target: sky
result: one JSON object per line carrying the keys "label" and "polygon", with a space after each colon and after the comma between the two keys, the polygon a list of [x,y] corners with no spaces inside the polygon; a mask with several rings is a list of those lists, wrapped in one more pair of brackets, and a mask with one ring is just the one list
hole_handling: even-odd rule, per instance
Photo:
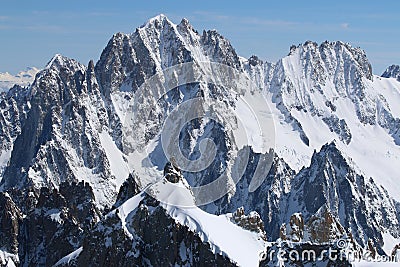
{"label": "sky", "polygon": [[9,72],[14,74],[31,66],[43,68],[53,55],[58,53],[77,60],[84,64],[88,63],[90,59],[97,61],[111,36],[117,32],[131,33],[150,18],[163,12],[172,22],[179,23],[184,16],[200,33],[204,29],[215,29],[229,40],[239,55],[246,57],[256,55],[266,61],[275,62],[288,54],[289,47],[310,40],[320,43],[326,40],[333,41],[342,40],[365,50],[373,68],[374,74],[381,74],[390,64],[400,64],[400,1],[344,1],[340,0],[332,1],[230,1],[207,0],[199,1],[160,1],[122,1],[118,0],[110,1],[77,0],[61,1],[48,0],[34,1],[12,1],[0,0],[0,72]]}

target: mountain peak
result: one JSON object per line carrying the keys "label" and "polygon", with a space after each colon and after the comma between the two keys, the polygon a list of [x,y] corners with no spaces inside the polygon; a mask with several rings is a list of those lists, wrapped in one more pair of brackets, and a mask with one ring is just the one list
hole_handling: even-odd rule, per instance
{"label": "mountain peak", "polygon": [[335,139],[330,142],[323,145],[321,148],[320,152],[323,153],[332,152],[341,154],[341,152],[338,147],[338,141]]}
{"label": "mountain peak", "polygon": [[[130,34],[115,33],[97,63],[92,61],[85,65],[56,53],[29,88],[14,88],[0,95],[0,146],[3,152],[0,158],[0,189],[9,190],[10,196],[0,193],[0,206],[17,207],[22,211],[20,217],[15,209],[0,208],[0,219],[8,227],[0,227],[0,246],[17,255],[20,266],[47,264],[52,265],[58,260],[72,266],[111,265],[121,259],[120,265],[210,265],[229,266],[229,262],[214,263],[214,254],[227,256],[239,265],[258,266],[260,254],[273,242],[283,247],[297,240],[305,248],[311,243],[318,249],[327,247],[342,236],[341,224],[363,250],[370,238],[379,251],[384,244],[382,234],[390,233],[396,239],[400,237],[400,208],[398,201],[400,195],[396,180],[400,175],[397,165],[400,152],[397,143],[400,113],[398,92],[400,84],[393,79],[367,79],[371,70],[364,51],[343,42],[307,42],[291,48],[291,54],[272,65],[253,55],[247,60],[237,55],[231,43],[214,29],[198,34],[184,18],[177,26],[161,13]],[[163,135],[166,123],[170,125],[169,133],[188,165],[184,166],[166,151]],[[168,68],[194,62],[206,71],[197,76]],[[271,153],[258,153],[264,145],[273,144],[273,162],[270,166]],[[184,106],[195,100],[202,101],[182,117]],[[235,72],[218,70],[213,62],[235,67]],[[266,128],[259,124],[261,117],[272,123]],[[37,238],[29,243],[24,232],[32,233]],[[185,123],[195,110],[198,116]],[[196,160],[206,168],[197,170]],[[171,123],[182,124],[174,130]],[[21,250],[9,248],[16,243]],[[68,236],[75,236],[70,245]],[[43,227],[37,227],[37,222],[43,222]],[[174,80],[166,76],[172,73]],[[33,249],[24,249],[31,244]]]}
{"label": "mountain peak", "polygon": [[83,73],[85,69],[85,66],[84,66],[77,61],[73,59],[64,56],[60,54],[55,54],[52,59],[48,62],[45,68],[47,70],[53,69],[56,70],[60,70],[63,68],[69,69],[73,71],[76,71],[81,70]]}
{"label": "mountain peak", "polygon": [[45,68],[47,69],[51,68],[54,64],[59,64],[63,62],[65,57],[60,54],[56,53],[58,54],[55,54],[47,64]]}
{"label": "mountain peak", "polygon": [[392,65],[388,67],[381,76],[381,77],[388,78],[396,78],[399,82],[400,80],[400,66],[398,65]]}
{"label": "mountain peak", "polygon": [[190,25],[190,23],[188,19],[187,18],[183,18],[180,23],[180,24],[185,25]]}
{"label": "mountain peak", "polygon": [[261,59],[260,60],[258,56],[254,55],[252,55],[248,60],[249,64],[253,66],[260,65],[262,65],[264,63]]}
{"label": "mountain peak", "polygon": [[163,14],[160,14],[156,16],[152,18],[151,18],[144,24],[140,27],[138,27],[142,29],[155,27],[158,28],[162,27],[164,23],[165,23],[176,26],[175,25],[175,24],[170,21],[167,16]]}
{"label": "mountain peak", "polygon": [[[305,43],[291,46],[289,51],[288,58],[297,57],[306,65],[315,66],[319,69],[315,73],[324,76],[321,72],[331,72],[330,68],[333,69],[340,64],[345,64],[354,66],[357,70],[360,76],[362,76],[372,81],[373,80],[372,67],[364,50],[359,47],[355,47],[348,43],[337,41],[332,42],[326,41],[320,44],[312,41],[306,41]],[[321,81],[324,80],[324,77],[319,77]],[[330,66],[327,69],[326,66]],[[344,66],[340,67],[344,69]],[[330,73],[332,76],[334,73]]]}
{"label": "mountain peak", "polygon": [[187,18],[183,18],[179,24],[178,25],[179,28],[181,28],[196,32],[197,32],[190,23],[188,19]]}

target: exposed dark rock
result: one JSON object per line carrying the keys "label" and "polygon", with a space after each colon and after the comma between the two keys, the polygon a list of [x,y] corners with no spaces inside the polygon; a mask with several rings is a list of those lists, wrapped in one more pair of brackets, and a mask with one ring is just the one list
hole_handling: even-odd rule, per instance
{"label": "exposed dark rock", "polygon": [[381,76],[387,78],[396,78],[399,82],[400,80],[400,66],[398,65],[392,65],[388,67]]}
{"label": "exposed dark rock", "polygon": [[243,207],[241,207],[236,210],[236,212],[232,214],[232,221],[244,229],[255,232],[260,234],[261,237],[265,240],[267,239],[265,230],[264,229],[264,225],[262,220],[260,216],[257,212],[254,211],[247,215],[245,215],[245,212]]}
{"label": "exposed dark rock", "polygon": [[[82,250],[69,264],[74,265],[126,266],[137,265],[231,265],[230,259],[213,253],[207,243],[203,243],[198,235],[173,220],[154,198],[145,197],[140,206],[122,222],[123,214],[108,212],[113,206],[118,207],[141,191],[141,176],[118,177],[111,163],[115,163],[106,150],[113,149],[125,156],[130,152],[123,132],[125,105],[131,102],[139,88],[155,74],[177,64],[207,60],[227,65],[252,78],[259,89],[271,94],[271,100],[283,117],[280,122],[297,131],[301,141],[307,146],[315,146],[315,140],[311,140],[301,116],[306,116],[328,126],[345,145],[353,139],[348,118],[339,117],[338,98],[352,103],[358,123],[381,127],[388,132],[396,144],[400,144],[399,120],[391,111],[387,99],[381,95],[376,96],[368,91],[373,79],[372,69],[364,51],[342,42],[324,42],[320,45],[310,41],[290,48],[289,56],[274,64],[263,62],[254,55],[247,60],[239,58],[229,41],[214,30],[198,33],[185,18],[179,25],[174,25],[161,14],[130,34],[117,33],[110,40],[97,63],[91,62],[86,66],[57,54],[38,75],[30,87],[15,86],[5,93],[0,93],[0,145],[2,160],[0,190],[0,248],[18,257],[22,266],[50,266],[68,254]],[[315,152],[309,164],[296,173],[283,158],[274,155],[271,170],[259,188],[251,193],[249,189],[256,167],[263,155],[251,152],[245,172],[236,185],[226,176],[222,183],[228,194],[220,199],[201,208],[217,214],[234,212],[232,220],[247,230],[268,234],[268,241],[279,239],[294,242],[299,252],[309,247],[320,250],[328,246],[302,242],[326,243],[348,235],[355,250],[367,249],[372,255],[384,254],[382,233],[387,232],[400,239],[400,205],[380,186],[357,170],[356,165],[332,142]],[[217,156],[210,166],[198,173],[182,171],[156,147],[148,156],[162,169],[165,163],[164,176],[169,182],[177,183],[185,176],[192,186],[208,184],[231,167],[237,147],[228,128],[215,121],[198,118],[185,125],[180,131],[179,146],[184,156],[193,161],[201,156],[199,143],[209,138],[216,144]],[[191,83],[177,87],[161,97],[150,90],[142,93],[150,115],[132,127],[132,131],[143,131],[143,135],[131,135],[144,146],[157,135],[170,112],[185,100],[197,98],[215,100],[224,105],[221,114],[223,120],[234,123],[237,118],[231,116],[237,104],[238,95],[232,93],[230,89],[216,84]],[[391,66],[382,76],[400,79],[398,66]],[[348,266],[346,261],[336,263],[323,259],[329,266]],[[292,69],[293,60],[301,66],[297,71]],[[273,259],[262,264],[277,263]],[[201,111],[204,106],[200,105],[195,108]],[[102,218],[101,211],[108,215]]]}
{"label": "exposed dark rock", "polygon": [[176,183],[180,180],[182,179],[182,175],[180,169],[170,162],[169,162],[165,165],[164,170],[164,176],[168,181],[172,183]]}
{"label": "exposed dark rock", "polygon": [[83,243],[83,250],[78,257],[76,266],[169,266],[236,266],[228,258],[212,252],[209,245],[202,242],[198,235],[191,231],[185,226],[178,224],[175,220],[168,216],[163,208],[157,205],[160,204],[147,194],[139,206],[126,217],[126,228],[122,225],[119,213],[116,211],[108,214],[86,238]]}
{"label": "exposed dark rock", "polygon": [[[59,259],[78,248],[81,244],[85,235],[89,232],[99,219],[100,214],[96,206],[93,193],[91,187],[86,183],[61,183],[60,190],[43,187],[37,192],[28,189],[25,191],[14,189],[7,193],[0,193],[0,206],[2,213],[0,216],[1,223],[0,234],[0,241],[4,243],[0,245],[7,252],[13,254],[18,255],[19,260],[13,259],[14,263],[23,266],[51,266],[56,263]],[[20,208],[11,200],[10,194],[16,199]],[[26,213],[22,214],[21,210]]]}
{"label": "exposed dark rock", "polygon": [[119,191],[116,202],[113,207],[118,207],[130,198],[136,195],[140,192],[140,182],[138,177],[133,173],[132,173],[122,185]]}
{"label": "exposed dark rock", "polygon": [[17,255],[19,251],[18,250],[18,236],[19,232],[20,224],[23,218],[23,215],[20,210],[13,201],[8,193],[0,192],[0,248],[5,251],[9,253]]}
{"label": "exposed dark rock", "polygon": [[331,131],[334,132],[338,135],[339,139],[340,140],[347,144],[351,143],[352,136],[351,132],[344,119],[340,119],[333,115],[330,117],[324,117],[323,120],[328,126]]}

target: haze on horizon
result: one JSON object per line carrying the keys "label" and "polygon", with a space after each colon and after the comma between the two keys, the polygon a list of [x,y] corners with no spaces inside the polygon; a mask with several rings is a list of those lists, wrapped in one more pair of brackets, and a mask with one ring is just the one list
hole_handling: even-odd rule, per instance
{"label": "haze on horizon", "polygon": [[180,0],[172,2],[158,0],[151,3],[128,1],[79,1],[57,2],[46,0],[38,2],[34,1],[3,2],[0,14],[0,72],[9,72],[14,74],[31,66],[43,68],[55,53],[59,53],[87,64],[90,59],[97,60],[112,35],[117,32],[130,33],[149,19],[160,13],[167,15],[171,21],[178,24],[183,17],[187,18],[197,31],[215,29],[230,41],[240,56],[249,57],[254,54],[266,61],[273,62],[287,55],[290,46],[310,40],[320,43],[326,40],[333,41],[339,40],[364,49],[372,65],[374,74],[381,74],[390,64],[400,64],[400,54],[399,47],[400,31],[399,2],[383,1],[339,1],[321,3],[320,1],[295,2],[288,4],[282,1],[262,1],[234,3],[227,1],[203,1],[199,3],[189,3]]}

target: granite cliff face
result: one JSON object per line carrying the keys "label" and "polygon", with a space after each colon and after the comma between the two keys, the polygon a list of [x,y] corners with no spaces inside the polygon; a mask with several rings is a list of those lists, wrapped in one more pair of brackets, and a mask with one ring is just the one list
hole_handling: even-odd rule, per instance
{"label": "granite cliff face", "polygon": [[[319,249],[341,238],[349,239],[355,250],[387,255],[392,251],[388,241],[400,243],[400,188],[396,181],[400,173],[397,167],[400,156],[400,83],[398,79],[398,66],[392,66],[380,77],[372,74],[372,68],[363,50],[339,41],[319,44],[310,41],[291,47],[288,55],[275,63],[265,62],[254,56],[248,59],[238,56],[230,42],[214,30],[198,33],[185,18],[177,26],[163,15],[159,15],[129,34],[117,33],[110,40],[97,62],[90,61],[87,66],[57,54],[28,87],[16,86],[0,94],[0,205],[2,211],[0,215],[0,264],[12,263],[23,266],[62,266],[201,265],[258,265],[260,252],[268,246],[296,243],[297,249],[304,250],[308,241]],[[249,152],[248,160],[241,162],[242,147],[231,138],[239,121],[248,119],[241,101],[241,94],[216,83],[195,82],[181,85],[160,96],[152,90],[141,91],[141,87],[157,74],[179,64],[193,62],[201,69],[208,69],[212,62],[226,65],[252,81],[255,88],[262,94],[268,107],[249,107],[264,110],[275,121],[275,148],[269,153],[260,152],[254,140],[246,144]],[[204,153],[201,143],[206,140],[213,140],[217,152],[213,161],[205,168],[197,172],[179,168],[179,164],[166,155],[161,144],[160,129],[178,106],[197,98],[203,101],[195,108],[204,109],[212,103],[219,103],[212,113],[226,124],[207,118],[195,118],[180,129],[178,141],[182,154],[193,162]],[[148,191],[152,177],[139,174],[135,168],[143,162],[133,157],[131,144],[139,144],[147,149],[147,158],[154,167],[152,171],[161,177],[161,188],[172,183],[183,188],[182,200],[197,203],[195,188],[209,183],[226,172],[223,183],[213,189],[228,192],[222,198],[192,210],[160,202]],[[148,116],[133,114],[138,123],[130,126],[129,137],[126,132],[127,114],[131,103],[141,97],[146,101]],[[208,221],[217,224],[227,240],[232,236],[246,240],[249,263],[236,243],[223,240]],[[257,188],[252,189],[257,168],[269,160],[273,163]],[[244,173],[238,177],[237,167],[244,163]],[[246,127],[246,133],[251,137],[257,129]],[[238,83],[237,76],[221,77]],[[324,259],[321,264],[336,264]]]}

